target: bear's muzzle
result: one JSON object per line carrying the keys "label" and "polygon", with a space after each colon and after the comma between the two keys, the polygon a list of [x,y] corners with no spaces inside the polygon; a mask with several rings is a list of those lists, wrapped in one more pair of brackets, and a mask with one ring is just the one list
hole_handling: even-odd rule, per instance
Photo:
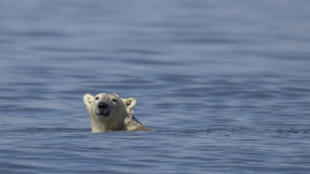
{"label": "bear's muzzle", "polygon": [[105,117],[109,116],[111,112],[111,108],[109,104],[105,102],[100,102],[99,104],[98,102],[97,112],[96,114],[101,116],[105,116]]}

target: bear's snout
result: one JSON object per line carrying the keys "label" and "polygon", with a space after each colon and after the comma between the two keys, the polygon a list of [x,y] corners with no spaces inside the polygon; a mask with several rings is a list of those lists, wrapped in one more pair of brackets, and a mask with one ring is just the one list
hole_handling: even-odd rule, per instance
{"label": "bear's snout", "polygon": [[104,109],[108,108],[108,104],[103,102],[102,102],[98,104],[98,108],[103,110]]}
{"label": "bear's snout", "polygon": [[100,102],[99,104],[98,102],[97,113],[98,115],[107,116],[109,116],[111,112],[111,108],[109,104],[105,102]]}

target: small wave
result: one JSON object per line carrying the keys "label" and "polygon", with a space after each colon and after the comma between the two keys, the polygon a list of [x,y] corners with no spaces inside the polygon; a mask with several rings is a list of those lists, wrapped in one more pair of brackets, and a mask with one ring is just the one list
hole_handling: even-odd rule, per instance
{"label": "small wave", "polygon": [[279,133],[284,133],[288,134],[291,133],[298,134],[296,133],[309,134],[310,132],[310,128],[295,128],[281,129],[282,128],[275,130]]}
{"label": "small wave", "polygon": [[[310,134],[310,128],[295,128],[291,127],[287,128],[262,128],[256,127],[258,128],[242,127],[216,127],[201,129],[197,128],[190,128],[181,130],[169,129],[160,128],[156,127],[158,128],[152,129],[151,133],[168,134],[178,134],[189,135],[205,133],[206,134],[231,134],[229,135],[238,134],[275,134],[273,133],[280,134]],[[8,130],[4,130],[0,131],[0,133],[80,133],[78,132],[87,133],[91,133],[91,132],[90,128],[59,128],[61,127],[48,128],[32,127],[30,128],[12,129]]]}
{"label": "small wave", "polygon": [[177,134],[182,134],[189,135],[205,133],[208,134],[221,134],[225,135],[227,134],[231,135],[236,134],[266,134],[264,135],[273,134],[310,134],[310,128],[301,128],[287,127],[283,128],[275,127],[267,127],[269,128],[261,127],[234,127],[224,126],[222,127],[215,127],[203,129],[196,128],[191,129],[177,130],[167,130],[159,131],[160,133],[167,134],[172,134],[170,133]]}
{"label": "small wave", "polygon": [[1,131],[2,133],[5,132],[12,132],[29,133],[51,133],[68,132],[90,132],[90,129],[82,128],[59,128],[61,127],[48,128],[32,127],[30,128],[14,129]]}

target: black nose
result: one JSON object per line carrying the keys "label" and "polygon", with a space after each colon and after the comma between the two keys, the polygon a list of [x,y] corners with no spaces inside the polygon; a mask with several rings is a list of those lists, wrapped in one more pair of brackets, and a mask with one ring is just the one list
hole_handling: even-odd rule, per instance
{"label": "black nose", "polygon": [[108,108],[108,104],[103,102],[101,102],[98,104],[98,108],[101,110],[105,110],[104,109]]}
{"label": "black nose", "polygon": [[97,115],[106,116],[106,117],[110,115],[111,111],[111,109],[108,103],[103,102],[99,102],[101,103],[98,103],[98,108],[96,109],[96,113]]}

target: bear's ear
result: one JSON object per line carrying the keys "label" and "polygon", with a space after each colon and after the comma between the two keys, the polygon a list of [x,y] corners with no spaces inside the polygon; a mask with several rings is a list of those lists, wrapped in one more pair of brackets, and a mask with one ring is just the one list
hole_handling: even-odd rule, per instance
{"label": "bear's ear", "polygon": [[88,108],[89,105],[93,103],[92,102],[94,101],[94,96],[93,96],[90,94],[85,94],[83,98],[84,103],[87,108]]}
{"label": "bear's ear", "polygon": [[127,112],[130,112],[128,113],[133,114],[133,110],[136,105],[136,99],[131,97],[131,98],[122,99],[123,102],[126,108]]}

